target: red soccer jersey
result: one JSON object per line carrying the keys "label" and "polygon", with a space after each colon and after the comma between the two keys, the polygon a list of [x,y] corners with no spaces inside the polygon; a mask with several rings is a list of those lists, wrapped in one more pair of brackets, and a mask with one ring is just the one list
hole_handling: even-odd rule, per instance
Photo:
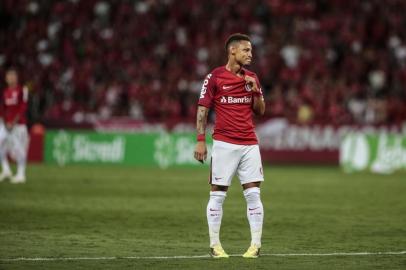
{"label": "red soccer jersey", "polygon": [[4,89],[2,97],[3,105],[3,111],[4,121],[7,123],[26,124],[26,114],[28,98],[28,88],[20,86],[10,87]]}
{"label": "red soccer jersey", "polygon": [[[224,65],[213,70],[206,78],[203,84],[198,104],[208,108],[214,107],[216,114],[215,126],[214,128],[213,139],[235,144],[244,145],[253,145],[258,143],[254,128],[252,116],[253,93],[249,89],[244,78],[239,77],[233,73],[227,70]],[[255,78],[260,89],[260,84],[256,74],[246,69],[242,69],[243,75],[247,75]]]}

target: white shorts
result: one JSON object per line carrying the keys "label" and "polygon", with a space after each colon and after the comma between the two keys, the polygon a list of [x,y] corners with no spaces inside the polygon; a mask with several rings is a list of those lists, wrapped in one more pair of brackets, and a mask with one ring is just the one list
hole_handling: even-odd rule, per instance
{"label": "white shorts", "polygon": [[15,160],[26,160],[29,143],[29,136],[26,125],[22,124],[17,124],[13,127],[11,131],[7,131],[3,124],[2,126],[0,123],[0,145],[2,153],[9,153],[11,157]]}
{"label": "white shorts", "polygon": [[260,153],[258,145],[240,145],[228,143],[221,141],[214,140],[213,144],[211,162],[210,184],[224,186],[230,186],[232,179],[236,172],[241,184],[241,185],[252,182],[264,181],[262,165]]}
{"label": "white shorts", "polygon": [[0,147],[4,144],[7,138],[8,134],[8,133],[5,126],[3,121],[1,119],[0,122]]}
{"label": "white shorts", "polygon": [[25,160],[27,157],[28,148],[29,144],[29,136],[27,128],[28,127],[24,124],[16,124],[10,132],[9,135],[10,151],[10,155],[16,160]]}

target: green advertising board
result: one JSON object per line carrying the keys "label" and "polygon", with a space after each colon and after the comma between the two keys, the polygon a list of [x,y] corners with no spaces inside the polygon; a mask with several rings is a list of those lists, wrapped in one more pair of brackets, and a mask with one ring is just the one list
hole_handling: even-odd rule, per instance
{"label": "green advertising board", "polygon": [[[61,165],[70,164],[84,164],[93,163],[141,165],[155,165],[163,168],[176,165],[197,165],[201,164],[193,158],[193,154],[196,140],[195,133],[104,133],[89,131],[71,131],[59,130],[57,131],[47,131],[45,138],[45,162],[50,163],[56,163]],[[211,139],[208,143],[209,157],[212,144]]]}
{"label": "green advertising board", "polygon": [[379,173],[391,173],[397,170],[406,169],[406,135],[382,133],[378,134],[352,133],[346,136],[343,140],[340,147],[340,163],[345,172],[368,170]]}

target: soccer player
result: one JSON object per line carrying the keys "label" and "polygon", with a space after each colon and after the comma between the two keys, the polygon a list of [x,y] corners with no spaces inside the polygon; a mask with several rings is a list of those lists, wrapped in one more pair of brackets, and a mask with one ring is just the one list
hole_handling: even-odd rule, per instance
{"label": "soccer player", "polygon": [[225,258],[229,257],[222,247],[219,236],[223,211],[222,208],[228,188],[235,173],[237,172],[247,204],[247,217],[249,222],[251,234],[251,245],[242,256],[246,258],[257,258],[260,252],[263,220],[264,214],[263,207],[260,197],[260,184],[264,179],[261,158],[257,138],[254,130],[253,113],[257,115],[263,115],[265,111],[265,105],[259,81],[256,74],[243,67],[252,63],[252,46],[248,35],[237,33],[230,36],[227,40],[225,46],[228,56],[228,63],[215,69],[204,80],[198,103],[197,116],[197,142],[195,147],[194,158],[203,163],[207,156],[207,149],[205,139],[205,134],[208,112],[210,108],[214,108],[216,115],[213,137],[213,146],[211,160],[210,182],[211,186],[210,198],[207,207],[207,216],[209,231],[211,256],[215,258]]}
{"label": "soccer player", "polygon": [[[2,168],[2,172],[0,175],[0,182],[10,177],[11,183],[24,183],[26,179],[25,170],[29,138],[26,125],[26,115],[28,96],[28,89],[20,85],[18,81],[18,74],[16,69],[8,69],[6,72],[5,78],[7,85],[2,94],[2,101],[3,121],[4,123],[3,130],[0,129],[0,156]],[[14,158],[17,164],[17,172],[15,176],[13,176],[9,165],[7,155],[8,153]]]}

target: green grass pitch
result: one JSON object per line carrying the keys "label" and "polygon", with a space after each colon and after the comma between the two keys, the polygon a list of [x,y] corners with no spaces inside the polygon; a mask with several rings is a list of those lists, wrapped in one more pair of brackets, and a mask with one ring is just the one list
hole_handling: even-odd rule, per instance
{"label": "green grass pitch", "polygon": [[[195,256],[208,254],[208,240],[205,209],[208,198],[207,168],[176,168],[165,170],[158,169],[114,166],[68,166],[30,165],[28,169],[29,181],[23,185],[15,185],[5,182],[0,183],[0,269],[330,269],[406,269],[406,254],[390,255],[338,256],[264,256],[256,260],[245,260],[239,257],[232,257],[226,260],[214,260],[210,258],[158,259],[131,259],[122,257],[134,256]],[[272,254],[382,252],[406,250],[406,173],[402,172],[392,175],[375,175],[367,173],[345,174],[335,167],[266,167],[265,172],[266,181],[261,187],[265,213],[262,254]],[[248,246],[250,238],[246,214],[246,205],[238,182],[235,178],[225,203],[221,237],[223,246],[229,254],[242,254]],[[19,257],[74,258],[67,261],[10,261],[4,260]],[[80,258],[120,257],[116,259],[80,260]]]}

